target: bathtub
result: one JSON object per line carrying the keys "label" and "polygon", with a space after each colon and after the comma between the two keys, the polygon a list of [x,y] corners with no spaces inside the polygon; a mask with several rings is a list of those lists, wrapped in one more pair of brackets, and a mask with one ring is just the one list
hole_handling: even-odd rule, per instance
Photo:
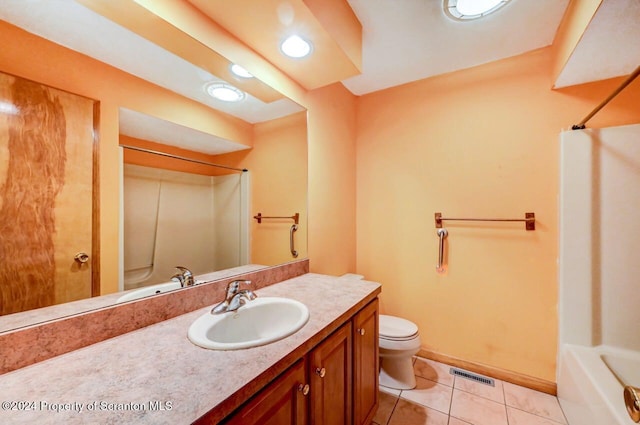
{"label": "bathtub", "polygon": [[631,425],[635,424],[628,415],[624,404],[623,391],[624,385],[632,385],[640,388],[640,353],[628,350],[605,346],[589,347],[568,344],[564,344],[560,351],[558,377],[558,398],[570,425]]}

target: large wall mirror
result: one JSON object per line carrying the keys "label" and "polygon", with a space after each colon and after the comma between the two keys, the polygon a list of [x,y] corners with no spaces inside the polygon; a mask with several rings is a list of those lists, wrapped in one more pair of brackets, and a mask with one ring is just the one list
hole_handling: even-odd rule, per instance
{"label": "large wall mirror", "polygon": [[[7,49],[0,53],[0,216],[4,220],[0,243],[1,262],[12,266],[0,267],[0,332],[46,320],[126,301],[130,293],[148,295],[177,288],[171,279],[177,265],[188,267],[200,282],[307,257],[307,133],[306,110],[250,75],[233,74],[230,63],[209,46],[189,36],[133,0],[6,0],[0,10],[0,33]],[[210,96],[220,88],[242,99],[236,102]],[[118,271],[102,266],[108,256],[117,257]],[[78,179],[84,179],[84,186],[73,186]],[[32,272],[44,263],[43,273]],[[258,214],[275,219],[254,219]],[[82,232],[86,239],[75,238]]]}

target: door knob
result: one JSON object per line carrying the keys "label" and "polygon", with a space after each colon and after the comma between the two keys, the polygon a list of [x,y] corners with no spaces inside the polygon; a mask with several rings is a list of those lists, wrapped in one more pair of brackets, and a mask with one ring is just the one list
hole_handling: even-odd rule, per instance
{"label": "door knob", "polygon": [[326,371],[324,367],[322,368],[316,368],[315,372],[320,378],[324,378]]}
{"label": "door knob", "polygon": [[356,330],[358,331],[357,332],[362,336],[364,336],[366,332],[364,328],[360,328]]}
{"label": "door knob", "polygon": [[79,263],[82,264],[87,263],[90,257],[89,256],[89,255],[83,252],[79,252],[74,256],[74,260]]}

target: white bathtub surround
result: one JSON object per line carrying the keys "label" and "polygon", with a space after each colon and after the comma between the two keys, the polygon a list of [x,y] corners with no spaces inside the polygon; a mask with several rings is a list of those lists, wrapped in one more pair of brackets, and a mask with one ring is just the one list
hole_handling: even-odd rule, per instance
{"label": "white bathtub surround", "polygon": [[[640,333],[637,328],[640,321],[640,294],[637,283],[640,267],[637,255],[640,250],[640,223],[637,219],[640,197],[640,124],[616,127],[563,132],[561,136],[560,193],[560,260],[559,287],[560,346],[558,376],[558,395],[571,425],[618,425],[633,424],[623,405],[622,386],[603,361],[602,352],[626,353],[633,357],[640,352]],[[625,383],[638,386],[640,382],[633,383],[633,377],[624,376]]]}
{"label": "white bathtub surround", "polygon": [[595,347],[589,347],[566,344],[562,348],[560,359],[558,382],[558,396],[571,425],[589,424],[600,425],[633,425],[634,423],[627,414],[623,397],[623,385],[607,365],[604,359],[609,359],[610,363],[627,364],[635,368],[636,372],[640,371],[640,354],[632,351],[603,346]]}
{"label": "white bathtub surround", "polygon": [[184,265],[196,275],[246,264],[248,257],[248,235],[246,231],[248,220],[248,185],[244,173],[215,176],[209,176],[124,164],[123,213],[124,218],[123,275],[123,291],[166,281],[175,273],[175,265]]}

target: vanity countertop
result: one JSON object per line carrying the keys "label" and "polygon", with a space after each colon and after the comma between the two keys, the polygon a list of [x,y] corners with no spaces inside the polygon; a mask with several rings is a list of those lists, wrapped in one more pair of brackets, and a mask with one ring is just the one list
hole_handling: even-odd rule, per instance
{"label": "vanity countertop", "polygon": [[280,296],[298,300],[309,307],[310,319],[301,330],[282,340],[261,347],[232,351],[207,350],[193,345],[187,338],[187,331],[192,322],[212,307],[201,309],[0,376],[0,422],[15,424],[83,424],[88,423],[157,424],[189,424],[211,410],[211,418],[223,418],[306,353],[380,293],[380,285],[373,282],[308,273],[255,291],[258,296]]}

